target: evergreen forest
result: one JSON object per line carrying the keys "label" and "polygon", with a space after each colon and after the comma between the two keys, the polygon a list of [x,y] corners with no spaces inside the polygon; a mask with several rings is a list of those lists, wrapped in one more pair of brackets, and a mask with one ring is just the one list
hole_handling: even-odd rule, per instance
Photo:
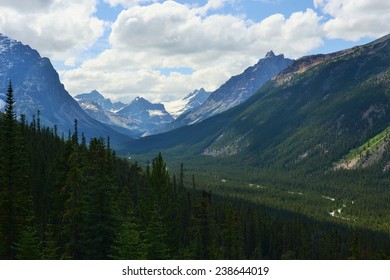
{"label": "evergreen forest", "polygon": [[388,232],[304,215],[298,210],[294,211],[252,201],[232,191],[229,195],[207,190],[197,177],[187,172],[184,164],[177,163],[177,174],[170,174],[161,152],[143,166],[117,155],[111,147],[109,138],[86,139],[78,129],[78,121],[74,121],[74,129],[66,135],[59,135],[56,127],[41,127],[39,111],[33,121],[27,121],[24,116],[16,116],[14,108],[15,103],[11,82],[8,88],[5,112],[0,115],[0,259],[234,259],[388,259],[390,255],[390,237]]}

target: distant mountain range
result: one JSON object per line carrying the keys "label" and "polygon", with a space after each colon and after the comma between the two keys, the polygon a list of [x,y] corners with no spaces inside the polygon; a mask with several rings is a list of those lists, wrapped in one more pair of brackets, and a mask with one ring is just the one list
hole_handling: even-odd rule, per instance
{"label": "distant mountain range", "polygon": [[89,93],[83,93],[76,96],[75,95],[75,99],[79,102],[83,102],[87,101],[88,102],[92,102],[98,105],[103,109],[107,111],[114,112],[118,111],[126,106],[126,104],[121,102],[114,102],[113,104],[109,98],[105,98],[101,93],[96,90],[94,90]]}
{"label": "distant mountain range", "polygon": [[19,42],[0,34],[0,99],[4,100],[8,85],[8,80],[12,81],[16,103],[16,110],[18,115],[24,114],[29,122],[40,111],[41,124],[50,127],[57,125],[58,131],[67,137],[69,131],[73,131],[74,120],[78,119],[79,131],[84,132],[87,138],[96,137],[105,137],[110,136],[112,143],[121,143],[130,138],[97,121],[84,112],[75,100],[70,96],[61,83],[58,75],[48,58],[42,58],[37,51]]}
{"label": "distant mountain range", "polygon": [[113,129],[119,132],[127,135],[131,137],[139,138],[146,132],[140,125],[142,124],[141,121],[124,116],[116,113],[127,106],[127,104],[120,102],[116,102],[112,103],[110,99],[106,99],[102,94],[95,90],[94,90],[89,93],[85,93],[75,96],[76,101],[78,102],[81,107],[88,115],[96,120],[109,126]]}
{"label": "distant mountain range", "polygon": [[165,109],[164,105],[160,103],[152,103],[141,97],[137,97],[129,104],[118,102],[112,103],[110,99],[106,99],[102,94],[95,90],[91,92],[78,95],[75,98],[83,109],[93,118],[107,125],[120,132],[136,138],[148,135],[159,126],[173,121],[174,119]]}
{"label": "distant mountain range", "polygon": [[382,135],[390,125],[390,34],[369,44],[325,55],[313,55],[300,58],[273,78],[245,102],[225,112],[207,119],[202,122],[187,126],[162,134],[131,141],[122,152],[133,155],[137,154],[162,152],[168,157],[173,157],[177,160],[186,159],[192,162],[195,157],[215,159],[214,165],[235,161],[235,171],[258,167],[285,170],[300,168],[306,172],[322,172],[329,170],[352,150],[357,148],[377,135]]}
{"label": "distant mountain range", "polygon": [[158,133],[164,125],[169,125],[175,118],[196,108],[204,103],[210,94],[203,89],[193,91],[183,98],[172,101],[160,103],[152,103],[141,96],[136,98],[129,104],[118,102],[112,103],[110,99],[105,98],[102,94],[95,90],[89,93],[78,94],[75,98],[83,109],[92,117],[97,120],[108,125],[114,129],[120,132],[136,138]]}
{"label": "distant mountain range", "polygon": [[[120,127],[119,131],[124,132],[134,137],[138,137],[162,133],[177,128],[202,121],[212,116],[220,113],[240,104],[252,96],[260,87],[277,74],[291,64],[293,60],[285,58],[283,54],[276,56],[271,50],[264,58],[259,60],[257,64],[248,68],[242,73],[229,79],[225,84],[212,93],[206,92],[203,88],[193,91],[183,98],[161,104],[153,104],[143,98],[139,97],[130,104],[127,109],[123,109],[113,114],[111,108],[112,104],[110,100],[106,99],[96,91],[86,94],[79,95],[75,97],[83,108],[94,118],[107,124],[111,125],[115,128]],[[103,111],[95,106],[99,104]],[[120,115],[120,121],[114,115]],[[91,102],[95,104],[93,107]]]}

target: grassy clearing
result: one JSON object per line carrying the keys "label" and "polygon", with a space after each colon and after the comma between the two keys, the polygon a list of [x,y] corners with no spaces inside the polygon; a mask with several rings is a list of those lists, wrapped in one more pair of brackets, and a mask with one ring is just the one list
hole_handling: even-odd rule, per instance
{"label": "grassy clearing", "polygon": [[349,161],[361,156],[363,156],[367,153],[369,153],[376,149],[383,144],[384,141],[389,141],[390,135],[390,126],[383,131],[372,138],[370,139],[359,147],[350,151],[344,159]]}

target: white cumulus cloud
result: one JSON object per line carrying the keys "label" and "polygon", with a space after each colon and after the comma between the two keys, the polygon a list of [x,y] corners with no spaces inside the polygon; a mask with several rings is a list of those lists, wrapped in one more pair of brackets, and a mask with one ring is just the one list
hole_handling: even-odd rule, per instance
{"label": "white cumulus cloud", "polygon": [[323,24],[323,29],[327,37],[333,39],[342,39],[356,41],[362,38],[376,38],[387,34],[390,30],[390,1],[376,0],[314,0],[315,7],[321,9],[324,14],[330,17]]}
{"label": "white cumulus cloud", "polygon": [[55,60],[66,60],[72,52],[82,51],[93,44],[103,34],[105,27],[105,23],[94,16],[96,9],[96,0],[69,0],[65,1],[47,0],[16,1],[12,0],[4,0],[0,2],[0,32],[23,42],[38,50],[43,55]]}

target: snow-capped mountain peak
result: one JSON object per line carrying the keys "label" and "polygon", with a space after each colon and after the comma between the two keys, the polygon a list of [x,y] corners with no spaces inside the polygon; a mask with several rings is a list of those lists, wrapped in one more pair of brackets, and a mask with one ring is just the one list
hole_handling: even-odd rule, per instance
{"label": "snow-capped mountain peak", "polygon": [[129,117],[139,117],[144,120],[149,117],[161,117],[165,122],[169,122],[172,118],[173,119],[171,115],[167,112],[163,104],[159,103],[152,103],[142,97],[136,97],[131,103],[119,111],[118,110],[118,114]]}
{"label": "snow-capped mountain peak", "polygon": [[163,103],[166,108],[167,111],[175,118],[179,117],[179,116],[192,110],[203,104],[207,99],[209,97],[210,93],[205,91],[202,87],[201,89],[197,89],[190,93],[186,96],[184,98],[166,102]]}
{"label": "snow-capped mountain peak", "polygon": [[[174,120],[172,116],[166,111],[164,105],[159,103],[155,104],[150,102],[144,98],[139,96],[134,99],[131,103],[127,105],[119,102],[113,103],[97,91],[95,90],[89,93],[80,94],[75,97],[81,106],[90,116],[99,121],[111,126],[114,129],[133,137],[140,137],[152,134],[156,127],[170,122]],[[119,103],[123,106],[119,110],[115,110],[115,104],[117,104]]]}

